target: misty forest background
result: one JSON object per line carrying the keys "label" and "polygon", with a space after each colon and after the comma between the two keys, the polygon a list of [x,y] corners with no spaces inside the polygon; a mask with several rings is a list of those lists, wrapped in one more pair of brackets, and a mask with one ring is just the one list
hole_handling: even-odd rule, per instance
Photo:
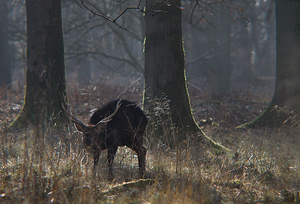
{"label": "misty forest background", "polygon": [[[87,0],[56,0],[51,3],[35,0],[3,0],[0,5],[0,121],[1,125],[0,164],[0,201],[13,203],[18,201],[66,203],[71,202],[182,203],[299,202],[300,180],[299,143],[300,81],[300,3],[292,0],[257,0],[245,1],[231,0],[219,1],[201,0],[185,1]],[[127,99],[136,102],[144,111],[150,120],[144,138],[147,150],[146,179],[139,179],[137,175],[137,159],[135,154],[125,147],[119,149],[114,163],[115,179],[111,182],[106,180],[105,150],[101,158],[98,178],[93,176],[89,155],[83,147],[80,134],[76,131],[65,114],[66,109],[81,120],[87,123],[90,110],[118,98]]]}

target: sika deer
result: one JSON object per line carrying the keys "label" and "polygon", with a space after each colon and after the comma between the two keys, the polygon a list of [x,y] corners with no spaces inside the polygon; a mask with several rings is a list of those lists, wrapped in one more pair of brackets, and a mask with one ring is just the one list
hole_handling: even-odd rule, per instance
{"label": "sika deer", "polygon": [[146,150],[143,144],[143,134],[147,125],[147,118],[143,112],[135,103],[125,100],[115,100],[108,103],[101,108],[93,112],[87,125],[84,124],[73,116],[69,115],[70,118],[79,132],[83,133],[83,142],[88,151],[94,155],[94,171],[97,166],[101,150],[108,149],[107,157],[109,170],[109,179],[113,179],[113,170],[112,166],[115,155],[119,146],[127,146],[137,153],[138,157],[139,169],[140,176],[143,177],[145,172]]}

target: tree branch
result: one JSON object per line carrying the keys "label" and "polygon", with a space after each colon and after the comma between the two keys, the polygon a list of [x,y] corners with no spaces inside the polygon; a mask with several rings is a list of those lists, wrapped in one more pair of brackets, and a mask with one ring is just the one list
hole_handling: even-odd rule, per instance
{"label": "tree branch", "polygon": [[105,19],[106,20],[117,25],[118,27],[122,29],[127,30],[126,28],[122,26],[115,22],[115,20],[108,17],[103,14],[97,12],[90,8],[85,4],[83,0],[80,0],[82,5],[90,12],[95,15]]}
{"label": "tree branch", "polygon": [[118,27],[122,29],[126,30],[128,29],[124,27],[117,23],[116,21],[129,10],[139,10],[140,12],[144,12],[143,11],[140,7],[141,1],[143,0],[139,0],[139,2],[137,6],[138,7],[129,7],[124,10],[115,18],[114,19],[110,18],[107,16],[103,14],[99,13],[88,7],[84,1],[82,0],[80,0],[81,4],[90,12],[95,15],[105,19],[106,20],[117,25]]}
{"label": "tree branch", "polygon": [[77,58],[79,56],[97,55],[103,56],[103,57],[111,59],[122,62],[126,63],[132,66],[136,70],[140,73],[143,73],[143,69],[136,64],[136,63],[129,60],[128,59],[115,56],[111,55],[108,54],[97,50],[98,51],[89,51],[77,53],[78,52],[66,52],[67,59]]}
{"label": "tree branch", "polygon": [[112,27],[111,28],[116,35],[118,36],[121,41],[122,45],[123,43],[124,48],[130,59],[132,63],[132,65],[133,63],[138,71],[139,69],[139,72],[143,73],[143,69],[144,70],[142,65],[140,65],[134,56],[129,47],[126,40],[122,34],[117,30]]}

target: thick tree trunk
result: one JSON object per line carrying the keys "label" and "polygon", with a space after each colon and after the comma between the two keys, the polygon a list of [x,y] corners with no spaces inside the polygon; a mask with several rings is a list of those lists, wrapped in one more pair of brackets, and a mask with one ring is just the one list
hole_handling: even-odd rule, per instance
{"label": "thick tree trunk", "polygon": [[9,86],[11,82],[11,70],[10,51],[9,45],[8,30],[8,13],[7,0],[4,0],[0,5],[0,63],[0,68],[1,72],[0,77],[0,86]]}
{"label": "thick tree trunk", "polygon": [[194,131],[198,129],[191,112],[189,97],[187,91],[184,64],[184,57],[181,22],[181,4],[180,0],[168,1],[162,1],[150,0],[146,3],[145,26],[146,31],[145,40],[145,82],[144,105],[146,111],[151,117],[151,121],[153,125],[154,131],[156,135],[162,135],[163,131],[172,129],[183,134],[178,134],[178,139],[184,139],[186,131]]}
{"label": "thick tree trunk", "polygon": [[63,106],[65,106],[66,100],[65,75],[63,38],[61,16],[61,0],[42,1],[38,0],[26,0],[27,22],[27,64],[25,100],[22,112],[20,114],[13,124],[14,125],[19,127],[26,126],[29,124],[57,125],[65,119],[63,112]]}
{"label": "thick tree trunk", "polygon": [[238,127],[248,126],[249,127],[256,127],[267,126],[280,127],[285,124],[291,124],[295,115],[296,115],[299,120],[300,110],[300,38],[300,2],[293,0],[276,0],[276,25],[277,57],[277,63],[275,92],[272,101],[269,106],[263,114],[255,120],[249,123],[248,123]]}

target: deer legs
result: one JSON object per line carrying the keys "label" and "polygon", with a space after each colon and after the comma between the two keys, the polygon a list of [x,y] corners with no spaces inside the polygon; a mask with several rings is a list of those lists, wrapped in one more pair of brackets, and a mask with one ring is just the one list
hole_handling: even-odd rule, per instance
{"label": "deer legs", "polygon": [[[143,178],[145,173],[146,156],[146,152],[147,152],[146,148],[141,145],[138,146],[135,146],[130,148],[136,152],[138,156],[139,170],[140,177]],[[115,146],[108,148],[107,161],[108,161],[109,173],[108,179],[111,180],[113,179],[113,168],[112,166],[115,154],[116,154],[118,147],[119,146]]]}
{"label": "deer legs", "polygon": [[[146,155],[147,150],[146,149],[146,148],[141,145],[136,146],[130,147],[131,149],[137,153],[138,159],[139,169],[139,173],[141,178],[144,178],[145,174]],[[112,180],[114,178],[113,173],[113,164],[114,158],[118,148],[118,146],[113,146],[109,148],[108,147],[107,160],[109,170],[108,175],[108,180]],[[96,173],[96,168],[98,164],[99,159],[101,150],[97,151],[94,151],[94,173]]]}
{"label": "deer legs", "polygon": [[96,167],[97,167],[100,155],[100,150],[95,150],[93,153],[94,157],[94,161],[93,172],[95,176],[96,174]]}
{"label": "deer legs", "polygon": [[112,166],[114,158],[118,148],[118,146],[115,146],[108,148],[107,158],[109,170],[108,180],[112,180],[113,178],[113,168]]}
{"label": "deer legs", "polygon": [[141,145],[139,146],[135,146],[131,149],[133,150],[137,153],[138,157],[139,169],[139,173],[141,178],[144,178],[145,174],[145,170],[146,156],[146,152],[147,152],[146,148]]}
{"label": "deer legs", "polygon": [[[113,178],[113,168],[112,166],[114,158],[118,148],[118,146],[115,146],[108,148],[107,158],[109,170],[108,180],[112,180]],[[96,170],[99,160],[101,150],[95,150],[94,152],[93,150],[94,160],[94,164],[93,171],[96,176]]]}

